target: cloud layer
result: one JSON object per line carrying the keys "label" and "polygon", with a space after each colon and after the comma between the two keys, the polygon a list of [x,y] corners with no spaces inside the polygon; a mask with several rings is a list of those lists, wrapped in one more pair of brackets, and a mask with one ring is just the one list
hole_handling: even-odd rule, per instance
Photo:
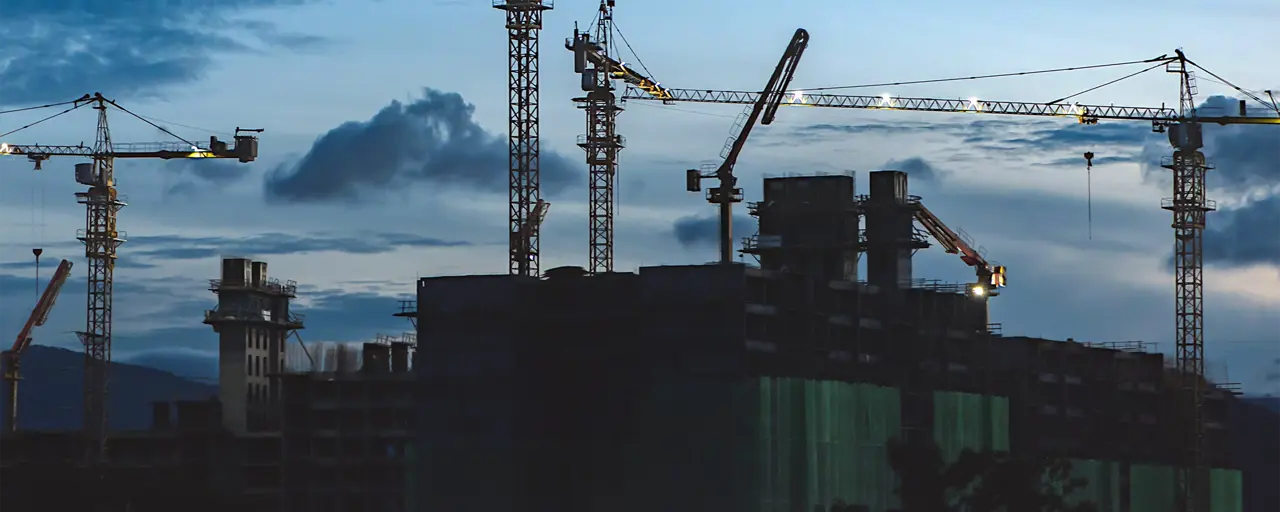
{"label": "cloud layer", "polygon": [[[719,214],[686,216],[676,220],[673,225],[673,234],[682,247],[688,248],[703,247],[718,247],[719,241]],[[738,214],[733,216],[732,227],[732,239],[735,244],[744,236],[748,236],[756,232],[758,224],[755,218],[745,215]]]}
{"label": "cloud layer", "polygon": [[[966,151],[976,151],[977,155],[958,158],[990,160],[1012,154],[1019,156],[1038,155],[1042,166],[1084,166],[1084,156],[1064,156],[1066,152],[1094,152],[1093,165],[1098,166],[1139,162],[1144,180],[1171,189],[1169,171],[1161,167],[1161,159],[1173,154],[1166,135],[1152,132],[1149,123],[1106,122],[1098,125],[1066,124],[1045,120],[1019,121],[1000,119],[984,119],[966,123],[873,123],[848,125],[816,124],[798,128],[796,135],[803,137],[826,134],[897,135],[916,133],[941,133],[961,137]],[[1280,265],[1280,230],[1275,221],[1280,213],[1280,127],[1247,125],[1204,125],[1205,157],[1217,169],[1209,171],[1207,178],[1211,196],[1225,205],[1220,212],[1210,214],[1205,235],[1205,255],[1207,264],[1236,267],[1263,264]],[[1200,105],[1199,112],[1208,116],[1238,114],[1238,99],[1222,96],[1211,96]],[[917,157],[885,165],[917,174],[917,179],[937,175],[932,166]],[[1274,116],[1276,112],[1251,107],[1249,116]]]}
{"label": "cloud layer", "polygon": [[[488,133],[473,120],[474,106],[457,93],[439,91],[427,88],[420,99],[408,104],[394,101],[367,121],[350,121],[330,130],[316,140],[309,152],[296,162],[276,169],[266,177],[265,190],[268,201],[280,203],[356,202],[377,198],[380,194],[420,182],[497,192],[508,188],[509,149],[507,137]],[[563,155],[542,147],[540,151],[540,183],[544,195],[552,196],[571,186],[585,182],[584,170]]]}
{"label": "cloud layer", "polygon": [[301,49],[324,42],[316,36],[280,32],[273,24],[249,19],[231,19],[257,8],[304,5],[313,0],[222,0],[215,2],[156,0],[119,0],[108,2],[73,0],[6,0],[3,4],[5,30],[0,31],[0,46],[7,50],[0,58],[0,105],[26,105],[65,101],[81,96],[88,86],[116,99],[160,96],[167,87],[199,80],[219,53],[251,52],[275,48]]}

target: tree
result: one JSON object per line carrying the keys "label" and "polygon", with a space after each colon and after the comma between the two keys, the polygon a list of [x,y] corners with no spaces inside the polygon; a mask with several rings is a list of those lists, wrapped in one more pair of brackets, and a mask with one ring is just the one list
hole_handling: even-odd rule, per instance
{"label": "tree", "polygon": [[1030,459],[1013,457],[1006,452],[979,452],[965,449],[953,464],[946,464],[937,445],[931,442],[913,443],[894,441],[889,448],[889,464],[899,476],[898,494],[902,501],[902,512],[1096,512],[1096,506],[1089,502],[1069,504],[1065,497],[1088,484],[1085,479],[1071,477],[1071,463],[1062,459]]}

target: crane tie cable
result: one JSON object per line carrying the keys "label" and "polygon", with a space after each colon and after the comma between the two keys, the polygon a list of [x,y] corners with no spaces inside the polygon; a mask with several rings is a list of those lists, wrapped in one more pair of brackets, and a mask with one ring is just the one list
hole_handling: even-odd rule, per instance
{"label": "crane tie cable", "polygon": [[78,109],[87,103],[80,103],[62,111],[26,125],[2,134],[0,134],[0,138],[6,137],[20,131],[34,126],[72,111]]}
{"label": "crane tie cable", "polygon": [[164,133],[192,147],[196,147],[196,145],[190,141],[173,133],[173,132],[162,126],[151,121],[144,117],[134,113],[131,111],[110,100],[105,100],[110,104],[125,113],[138,119]]}
{"label": "crane tie cable", "polygon": [[1165,55],[1156,58],[1096,65],[1070,67],[1028,71],[936,79],[921,80],[838,86],[803,89],[797,89],[797,91],[811,92],[848,89],[911,85],[961,81],[1031,75],[1105,68],[1157,62],[1161,65],[1173,59]]}
{"label": "crane tie cable", "polygon": [[87,95],[75,100],[60,102],[28,107],[25,107],[7,110],[0,110],[0,115],[41,109],[79,103],[87,99]]}
{"label": "crane tie cable", "polygon": [[1152,66],[1141,70],[1087,89],[1076,93],[1047,103],[1051,105],[1061,103],[1084,94],[1103,88],[1133,77],[1150,71],[1164,65],[1164,62],[1160,62]]}
{"label": "crane tie cable", "polygon": [[614,30],[627,48],[635,58],[641,69],[650,77],[654,77],[653,73],[649,70],[637,53],[636,53],[627,39],[615,21],[614,20],[613,25]]}
{"label": "crane tie cable", "polygon": [[1236,85],[1189,59],[1186,59],[1186,62],[1210,75],[1217,80],[1243,94],[1263,106],[1274,111],[1280,116],[1280,106],[1264,101],[1258,96],[1237,86]]}

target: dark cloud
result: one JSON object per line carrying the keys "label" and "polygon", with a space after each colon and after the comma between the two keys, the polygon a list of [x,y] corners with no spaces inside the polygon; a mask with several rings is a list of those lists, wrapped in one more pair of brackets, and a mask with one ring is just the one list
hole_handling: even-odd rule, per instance
{"label": "dark cloud", "polygon": [[275,48],[302,49],[323,41],[316,36],[280,32],[273,24],[257,21],[231,18],[257,8],[303,5],[312,0],[220,0],[216,2],[191,0],[120,0],[104,2],[77,0],[7,0],[0,5],[3,11],[5,29],[0,32],[0,47],[8,49],[0,58],[0,105],[23,105],[72,100],[87,92],[100,91],[110,97],[120,99],[157,96],[168,87],[197,80],[207,70],[217,54]]}
{"label": "dark cloud", "polygon": [[[1259,264],[1270,264],[1280,267],[1280,196],[1272,196],[1250,202],[1238,208],[1210,214],[1204,236],[1204,254],[1206,263],[1228,266],[1247,266]],[[1172,255],[1167,266],[1173,267]]]}
{"label": "dark cloud", "polygon": [[[265,178],[265,192],[268,200],[293,203],[356,202],[370,198],[369,194],[396,190],[415,182],[459,186],[488,191],[506,191],[509,178],[508,137],[490,134],[473,120],[474,106],[466,102],[460,94],[427,89],[421,99],[408,104],[394,101],[367,121],[348,121],[318,138],[308,153],[295,163],[277,168]],[[540,183],[544,194],[554,195],[570,186],[585,182],[584,173],[572,160],[543,146],[540,152]]]}
{"label": "dark cloud", "polygon": [[133,257],[152,259],[190,260],[229,256],[261,257],[265,256],[329,251],[356,254],[372,254],[388,252],[405,247],[454,247],[471,246],[470,242],[445,240],[402,233],[368,233],[357,236],[333,236],[320,234],[304,235],[294,235],[278,233],[267,233],[241,238],[163,236],[133,237],[128,244],[134,248],[129,254]]}
{"label": "dark cloud", "polygon": [[943,177],[944,173],[922,158],[918,157],[913,157],[901,160],[891,160],[884,165],[884,169],[889,170],[897,170],[907,173],[912,180],[927,182],[937,182]]}
{"label": "dark cloud", "polygon": [[[718,246],[719,242],[719,218],[718,214],[698,216],[688,216],[677,219],[673,226],[674,235],[681,246],[688,248],[695,247]],[[734,215],[732,225],[732,239],[736,244],[741,237],[757,232],[757,222],[755,218],[744,215]]]}

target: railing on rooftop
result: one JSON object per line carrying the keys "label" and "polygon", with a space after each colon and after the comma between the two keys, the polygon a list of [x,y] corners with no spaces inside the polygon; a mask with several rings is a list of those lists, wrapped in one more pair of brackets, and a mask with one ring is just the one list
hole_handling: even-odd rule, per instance
{"label": "railing on rooftop", "polygon": [[262,322],[275,323],[290,326],[302,326],[306,315],[289,311],[285,319],[273,318],[269,311],[247,307],[223,307],[205,311],[205,322],[234,322],[238,321],[249,322]]}
{"label": "railing on rooftop", "polygon": [[942,293],[953,293],[962,294],[966,293],[967,285],[962,283],[946,282],[934,279],[913,279],[911,282],[911,288],[937,292]]}
{"label": "railing on rooftop", "polygon": [[417,312],[417,300],[401,300],[399,303],[399,312],[394,316],[416,316]]}
{"label": "railing on rooftop", "polygon": [[1132,340],[1124,341],[1088,342],[1082,343],[1087,347],[1101,348],[1131,352],[1150,352],[1154,349],[1155,343],[1151,342]]}
{"label": "railing on rooftop", "polygon": [[221,279],[213,279],[209,280],[209,290],[216,292],[226,289],[229,290],[257,290],[291,296],[296,296],[297,284],[294,280],[281,281],[275,278],[271,278],[264,282],[255,283],[242,281],[225,281]]}

